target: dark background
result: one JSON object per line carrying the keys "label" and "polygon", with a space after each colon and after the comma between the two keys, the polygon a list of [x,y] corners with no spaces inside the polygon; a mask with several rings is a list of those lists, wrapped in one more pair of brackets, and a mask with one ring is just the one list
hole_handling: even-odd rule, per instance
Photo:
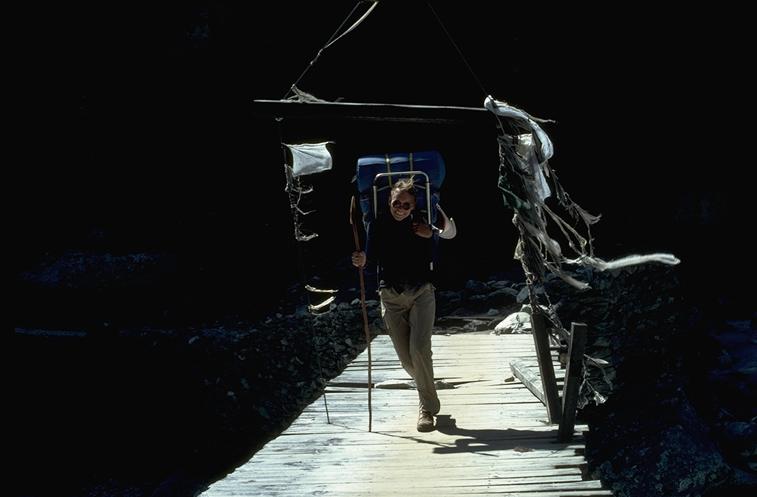
{"label": "dark background", "polygon": [[[35,138],[16,169],[19,200],[13,207],[17,270],[34,270],[44,258],[69,251],[121,254],[151,252],[170,254],[173,265],[149,290],[138,290],[145,321],[170,311],[175,318],[209,318],[226,313],[267,309],[280,298],[279,291],[299,276],[275,122],[253,115],[252,99],[280,99],[355,4],[347,1],[241,5],[220,3],[167,7],[120,5],[73,7],[30,20],[27,48],[35,50],[27,62],[34,75],[26,116]],[[578,7],[554,9],[474,2],[437,4],[436,10],[488,93],[536,115],[558,121],[545,127],[556,145],[552,164],[575,201],[603,218],[594,231],[597,255],[607,258],[638,252],[670,251],[682,258],[681,272],[689,276],[693,295],[749,312],[738,285],[752,276],[743,258],[751,212],[746,135],[737,119],[746,113],[744,44],[748,41],[737,12],[705,7],[663,12],[644,5],[613,9]],[[335,139],[335,169],[315,179],[319,213],[307,220],[323,236],[306,252],[306,264],[325,263],[307,273],[328,273],[351,249],[351,231],[345,223],[355,156],[376,151],[375,137],[404,149],[440,148],[449,166],[442,202],[460,225],[461,235],[447,250],[451,283],[511,266],[515,234],[496,187],[496,143],[492,135],[460,126],[400,126],[314,120],[284,123],[284,139]],[[383,2],[362,25],[326,51],[298,86],[318,97],[331,100],[482,106],[484,95],[423,2]],[[18,324],[33,324],[41,315],[76,325],[85,312],[79,296],[42,298],[22,293]],[[127,292],[101,297],[114,314],[126,314],[118,305],[132,297]],[[261,278],[264,268],[275,276]]]}
{"label": "dark background", "polygon": [[[185,371],[194,371],[192,361],[90,338],[139,326],[180,330],[229,318],[254,319],[275,312],[289,286],[302,279],[284,181],[278,130],[272,119],[255,116],[251,100],[281,98],[354,5],[350,2],[189,3],[178,6],[107,4],[54,8],[39,6],[15,20],[23,33],[16,38],[23,92],[7,96],[24,110],[14,130],[24,132],[20,152],[8,166],[15,284],[10,301],[15,327],[88,331],[87,345],[19,339],[15,355],[24,451],[18,461],[31,473],[51,454],[62,461],[57,474],[84,479],[80,466],[124,467],[167,460],[181,454],[189,432],[199,428]],[[678,269],[687,296],[698,308],[733,319],[747,319],[754,313],[752,247],[751,127],[740,119],[749,115],[746,15],[721,6],[689,7],[663,13],[658,6],[582,7],[559,8],[471,1],[433,4],[488,93],[536,115],[558,121],[544,126],[556,145],[552,165],[575,202],[604,217],[594,230],[596,255],[607,258],[635,253],[672,252],[683,260]],[[334,170],[314,177],[313,206],[319,210],[306,223],[322,236],[303,247],[305,279],[324,286],[344,284],[333,276],[347,270],[352,241],[347,212],[355,160],[359,154],[437,148],[443,151],[448,169],[441,202],[460,225],[458,238],[445,244],[439,278],[450,288],[496,273],[518,274],[512,255],[517,235],[498,191],[495,131],[459,126],[417,126],[313,120],[283,123],[284,139],[334,140]],[[326,50],[298,87],[324,99],[481,107],[485,96],[423,2],[386,1],[355,31]],[[97,271],[98,260],[149,253],[161,262],[148,272]],[[67,265],[70,284],[42,285],[38,276],[58,260],[85,261]]]}

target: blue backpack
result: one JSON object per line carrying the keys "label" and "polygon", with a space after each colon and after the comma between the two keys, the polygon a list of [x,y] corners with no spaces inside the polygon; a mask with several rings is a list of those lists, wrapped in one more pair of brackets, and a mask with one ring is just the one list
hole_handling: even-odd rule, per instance
{"label": "blue backpack", "polygon": [[413,177],[416,189],[416,211],[432,224],[436,223],[437,211],[436,206],[439,201],[439,191],[445,178],[445,163],[439,151],[429,151],[360,156],[357,162],[357,185],[364,226],[367,231],[372,220],[388,209],[389,196],[392,184],[403,178]]}

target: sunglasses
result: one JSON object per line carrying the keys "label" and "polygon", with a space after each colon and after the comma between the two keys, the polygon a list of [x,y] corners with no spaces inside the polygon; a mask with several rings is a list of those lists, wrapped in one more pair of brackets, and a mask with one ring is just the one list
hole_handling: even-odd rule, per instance
{"label": "sunglasses", "polygon": [[412,204],[408,202],[400,202],[399,200],[395,200],[390,204],[396,209],[402,209],[406,211],[408,211],[414,208],[414,204]]}

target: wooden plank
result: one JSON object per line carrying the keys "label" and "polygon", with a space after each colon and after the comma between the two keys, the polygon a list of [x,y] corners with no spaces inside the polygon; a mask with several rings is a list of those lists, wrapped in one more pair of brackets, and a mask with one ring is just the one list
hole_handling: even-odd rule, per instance
{"label": "wooden plank", "polygon": [[510,367],[514,376],[522,382],[522,383],[531,393],[534,396],[546,406],[547,402],[543,393],[541,380],[538,374],[533,369],[528,367],[523,361],[518,359],[510,361]]}
{"label": "wooden plank", "polygon": [[524,458],[537,451],[548,451],[552,454],[568,453],[573,454],[583,449],[583,444],[557,445],[554,440],[554,432],[547,432],[544,438],[540,439],[535,438],[531,435],[527,437],[515,437],[497,433],[487,434],[485,440],[479,437],[468,437],[462,436],[452,441],[448,439],[427,440],[426,443],[420,443],[415,439],[401,437],[397,440],[387,440],[386,437],[368,439],[360,434],[354,434],[350,436],[340,435],[324,439],[321,435],[312,435],[283,439],[268,450],[275,451],[299,450],[310,451],[310,447],[318,446],[333,447],[337,445],[341,448],[349,446],[375,447],[375,450],[404,451],[420,451],[427,452],[432,444],[434,451],[458,447],[465,445],[475,445],[500,451],[504,454],[516,447],[524,447],[532,451],[522,454],[517,451],[518,457]]}
{"label": "wooden plank", "polygon": [[445,124],[465,124],[491,128],[493,133],[496,132],[496,117],[483,107],[479,108],[447,106],[371,103],[347,102],[319,102],[307,103],[284,100],[277,100],[255,99],[253,103],[252,111],[254,115],[262,117],[279,117],[303,119],[337,119],[394,122]]}
{"label": "wooden plank", "polygon": [[563,391],[562,414],[562,418],[559,425],[558,438],[561,441],[569,441],[573,434],[573,426],[575,422],[578,395],[583,369],[583,359],[587,335],[587,326],[582,323],[572,323],[571,328],[571,337],[569,342],[568,361],[566,372],[566,379]]}
{"label": "wooden plank", "polygon": [[426,472],[430,472],[429,476],[443,474],[449,468],[469,467],[471,475],[476,474],[481,475],[489,471],[505,468],[511,471],[528,470],[550,471],[555,469],[580,468],[587,463],[582,456],[575,456],[555,459],[549,462],[533,459],[516,459],[506,460],[483,455],[476,458],[435,458],[443,460],[440,464],[435,464],[419,459],[417,464],[407,465],[407,459],[396,461],[359,460],[321,461],[315,457],[309,458],[302,458],[308,461],[296,464],[291,461],[272,460],[264,465],[256,465],[252,464],[227,476],[225,480],[237,480],[268,472],[281,474],[284,469],[293,477],[302,478],[312,471],[319,470],[328,465],[336,465],[347,468],[351,471],[362,466],[370,466],[386,472],[391,472],[406,468],[415,468],[415,477]]}
{"label": "wooden plank", "polygon": [[[428,495],[464,495],[484,493],[496,493],[500,495],[506,495],[518,492],[528,493],[536,497],[535,492],[545,491],[602,490],[601,483],[593,480],[574,482],[540,483],[530,484],[483,481],[479,486],[447,484],[435,480],[409,481],[396,481],[388,475],[384,478],[372,481],[370,486],[363,482],[317,484],[307,483],[305,488],[300,487],[294,482],[290,481],[275,485],[255,485],[260,493],[255,494],[239,493],[233,493],[227,495],[316,495],[331,494],[337,492],[365,492],[369,490],[372,495]],[[234,492],[238,487],[229,485],[228,490]]]}
{"label": "wooden plank", "polygon": [[[516,483],[506,480],[487,479],[482,481],[477,485],[466,482],[448,481],[432,479],[413,481],[412,490],[425,488],[440,489],[447,487],[453,487],[457,490],[464,490],[459,487],[494,487],[506,491],[518,491],[534,492],[542,490],[598,489],[602,488],[601,482],[594,480],[587,480],[575,482],[545,482],[537,481],[526,483],[520,482]],[[364,489],[366,483],[359,481],[332,483],[328,484],[328,489],[322,484],[313,484],[309,482],[304,482],[310,489],[315,488],[323,491],[358,490]],[[391,478],[386,478],[372,482],[374,490],[383,489],[390,490],[401,489],[402,485]],[[284,481],[280,480],[278,484],[264,484],[259,487],[263,489],[280,486],[289,490],[300,486],[298,481]]]}
{"label": "wooden plank", "polygon": [[518,490],[505,491],[497,488],[491,489],[467,489],[463,490],[457,489],[451,489],[447,492],[431,489],[411,489],[413,493],[400,489],[393,490],[381,489],[380,493],[363,488],[361,492],[355,489],[327,491],[319,490],[303,493],[299,490],[289,492],[284,489],[269,489],[263,493],[251,493],[234,489],[222,495],[229,497],[321,497],[325,495],[338,497],[389,496],[439,497],[461,495],[497,495],[503,497],[601,497],[614,495],[609,491],[605,490],[557,491],[541,491],[537,493],[533,491],[525,492]]}
{"label": "wooden plank", "polygon": [[[316,433],[320,436],[324,436],[329,433],[334,435],[338,435],[350,430],[355,430],[351,426],[338,420],[338,422],[328,423],[325,422],[311,423],[306,426],[302,426],[290,427],[287,431],[294,435],[302,435],[312,433]],[[512,430],[536,431],[546,425],[539,426],[533,422],[525,421],[512,421],[507,424]],[[383,428],[376,433],[384,434],[390,436],[400,436],[409,423],[404,426],[396,425],[389,428]],[[486,419],[482,417],[467,424],[469,430],[477,431],[486,430]],[[577,429],[574,433],[580,437],[583,432]],[[556,438],[557,432],[551,432],[550,436]],[[546,418],[542,422],[547,423]]]}
{"label": "wooden plank", "polygon": [[[583,481],[580,475],[542,475],[537,478],[529,477],[493,477],[474,479],[462,477],[449,477],[437,478],[425,484],[415,484],[413,488],[426,488],[431,486],[435,488],[452,487],[465,487],[498,486],[503,487],[515,485],[530,485],[536,488],[541,487],[545,484],[566,483],[579,483]],[[268,486],[309,487],[316,485],[327,485],[331,488],[338,489],[340,485],[350,485],[357,480],[354,475],[350,475],[352,482],[346,484],[344,475],[336,471],[329,474],[318,474],[306,480],[297,481],[294,485],[281,483],[281,475],[262,477],[252,475],[249,481]],[[363,478],[372,478],[378,476],[386,476],[375,471],[374,473],[363,473],[359,475]],[[404,479],[396,473],[392,473],[392,478]]]}
{"label": "wooden plank", "polygon": [[[511,479],[537,478],[553,476],[582,476],[582,471],[579,467],[565,468],[558,468],[550,467],[517,469],[492,467],[478,472],[472,471],[465,466],[447,467],[443,474],[453,479],[475,479],[483,477],[488,478]],[[359,474],[361,479],[369,475],[383,473],[385,469],[369,466],[351,467],[349,478],[355,480]],[[317,476],[323,476],[338,473],[343,481],[345,477],[343,469],[344,464],[338,464],[331,466],[325,466],[319,469]],[[259,478],[273,477],[280,479],[280,470],[266,472],[263,468],[256,468],[244,477]],[[410,467],[398,467],[392,469],[392,474],[398,478],[417,476],[417,469]],[[239,472],[238,476],[243,475]]]}
{"label": "wooden plank", "polygon": [[549,419],[551,423],[558,423],[560,419],[560,414],[559,397],[555,377],[555,373],[549,348],[549,338],[545,323],[545,318],[542,312],[538,308],[533,311],[531,318],[533,338],[538,360],[543,394],[548,413]]}

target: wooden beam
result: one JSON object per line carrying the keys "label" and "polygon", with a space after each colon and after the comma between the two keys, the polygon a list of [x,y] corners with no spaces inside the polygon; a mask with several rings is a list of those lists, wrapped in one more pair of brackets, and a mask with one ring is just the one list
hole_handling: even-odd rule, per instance
{"label": "wooden beam", "polygon": [[496,119],[494,115],[482,107],[478,108],[447,106],[369,103],[347,102],[322,102],[308,103],[285,100],[271,100],[259,99],[253,101],[253,115],[264,117],[310,119],[344,119],[389,122],[431,123],[440,124],[477,124],[495,129]]}
{"label": "wooden beam", "polygon": [[526,363],[519,359],[517,359],[510,362],[510,368],[514,376],[520,380],[529,391],[546,406],[545,398],[543,393],[541,380],[537,372],[532,368],[526,365]]}
{"label": "wooden beam", "polygon": [[587,326],[583,323],[572,323],[571,328],[571,338],[569,343],[568,360],[563,390],[562,407],[562,418],[560,422],[558,433],[558,440],[562,442],[571,440],[573,434],[575,422],[577,401],[583,368],[583,358],[587,336]]}
{"label": "wooden beam", "polygon": [[555,424],[559,422],[561,415],[561,411],[559,403],[559,398],[553,365],[551,356],[548,332],[546,327],[543,313],[537,309],[533,311],[531,318],[532,324],[532,330],[544,395],[550,423]]}

